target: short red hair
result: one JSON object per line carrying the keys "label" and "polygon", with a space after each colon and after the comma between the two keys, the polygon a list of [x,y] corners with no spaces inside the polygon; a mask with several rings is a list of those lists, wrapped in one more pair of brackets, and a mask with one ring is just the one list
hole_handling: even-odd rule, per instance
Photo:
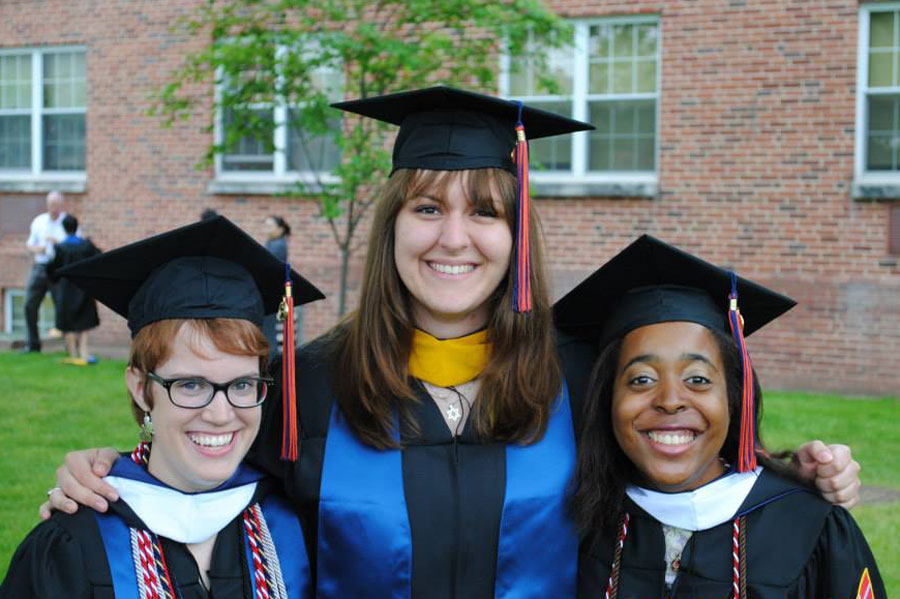
{"label": "short red hair", "polygon": [[[268,341],[258,326],[246,320],[230,318],[216,318],[212,319],[166,319],[149,324],[140,329],[132,342],[129,361],[129,367],[145,374],[154,370],[169,359],[172,353],[174,340],[184,325],[189,327],[189,342],[193,351],[202,355],[201,342],[204,338],[211,340],[216,349],[224,353],[242,356],[258,356],[260,373],[266,373],[268,364],[269,348]],[[142,424],[144,412],[131,397],[133,411],[136,422]],[[153,405],[152,395],[149,391],[149,386],[145,385],[144,400],[151,409]]]}

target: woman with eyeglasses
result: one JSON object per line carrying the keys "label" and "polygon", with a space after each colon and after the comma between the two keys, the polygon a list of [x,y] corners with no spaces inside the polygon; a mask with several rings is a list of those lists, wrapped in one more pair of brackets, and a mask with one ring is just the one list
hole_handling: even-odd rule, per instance
{"label": "woman with eyeglasses", "polygon": [[[2,599],[52,598],[256,598],[303,599],[310,596],[309,567],[301,526],[294,510],[273,489],[279,486],[242,462],[259,430],[263,406],[274,380],[266,376],[269,346],[259,326],[264,314],[278,307],[285,266],[226,219],[218,217],[145,240],[71,266],[60,273],[127,319],[133,338],[125,380],[142,441],[130,455],[121,455],[105,480],[117,488],[120,496],[105,515],[87,509],[71,515],[60,512],[34,529],[17,549],[0,590]],[[322,297],[317,290],[293,272],[294,297],[301,303]]]}

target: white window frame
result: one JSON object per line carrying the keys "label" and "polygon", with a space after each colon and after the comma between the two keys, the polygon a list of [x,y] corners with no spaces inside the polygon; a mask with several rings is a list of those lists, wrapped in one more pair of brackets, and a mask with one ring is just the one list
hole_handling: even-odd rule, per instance
{"label": "white window frame", "polygon": [[[272,105],[267,103],[251,104],[247,109],[272,109],[275,126],[273,133],[273,167],[271,171],[228,171],[224,169],[224,153],[217,152],[214,159],[215,167],[215,179],[208,187],[208,191],[212,193],[236,194],[251,193],[274,194],[288,192],[299,182],[309,186],[321,182],[330,184],[339,182],[339,178],[331,172],[299,171],[288,170],[287,154],[288,150],[288,112],[293,106],[287,104],[281,97]],[[224,142],[223,112],[221,108],[221,86],[216,86],[215,92],[216,110],[214,126],[214,139],[217,146]],[[278,54],[285,52],[287,48],[278,48]],[[221,80],[221,70],[217,74],[217,80]],[[343,73],[341,73],[343,87]]]}
{"label": "white window frame", "polygon": [[[859,9],[859,26],[857,64],[854,164],[854,179],[852,187],[852,194],[854,198],[873,199],[900,197],[900,170],[893,172],[866,170],[868,118],[867,103],[869,59],[870,23],[871,14],[877,12],[900,12],[900,2],[884,2],[861,5]],[[889,89],[890,93],[900,94],[900,86]]]}
{"label": "white window frame", "polygon": [[[77,114],[87,114],[87,88],[84,108],[47,109],[43,107],[43,58],[45,54],[53,54],[69,52],[84,52],[87,59],[85,46],[52,46],[37,48],[10,48],[0,49],[0,56],[31,54],[31,109],[7,110],[0,110],[3,115],[28,114],[31,118],[31,167],[27,169],[9,169],[0,167],[0,191],[48,191],[58,189],[62,191],[84,192],[87,178],[86,170],[76,171],[43,170],[43,115],[56,113]],[[89,88],[86,68],[85,85]]]}
{"label": "white window frame", "polygon": [[[24,307],[26,296],[26,290],[21,288],[7,288],[3,290],[4,324],[4,331],[7,335],[15,333],[14,328],[15,317],[14,304],[14,298],[21,298],[21,305]],[[43,318],[45,311],[39,308],[38,315],[38,329],[40,334],[45,334],[55,326],[55,315],[51,314],[48,318]],[[42,301],[41,308],[47,301],[51,302],[51,306],[55,309],[55,305],[52,304],[52,298],[50,293],[48,292]],[[20,320],[24,323],[24,312]],[[25,334],[24,330],[20,333]]]}
{"label": "white window frame", "polygon": [[[654,171],[615,171],[593,172],[587,170],[588,132],[579,132],[572,134],[572,169],[564,171],[556,170],[531,170],[532,185],[537,194],[551,196],[582,196],[599,195],[622,196],[656,196],[658,192],[660,145],[659,140],[661,95],[662,49],[661,20],[659,15],[630,15],[569,20],[574,29],[572,103],[572,118],[584,121],[588,120],[588,101],[607,98],[626,99],[654,99],[656,103],[654,142]],[[588,94],[589,58],[588,54],[589,30],[591,26],[603,24],[642,24],[646,23],[657,24],[657,49],[656,92],[624,95]],[[510,73],[512,58],[507,51],[501,54],[500,77],[500,96],[510,97]],[[546,100],[558,100],[559,96],[546,96]],[[528,96],[532,100],[545,99],[539,96]]]}

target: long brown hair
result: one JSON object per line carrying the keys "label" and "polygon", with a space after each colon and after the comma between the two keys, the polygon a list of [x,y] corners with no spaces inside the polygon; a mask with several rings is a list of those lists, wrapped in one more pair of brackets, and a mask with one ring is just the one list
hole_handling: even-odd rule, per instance
{"label": "long brown hair", "polygon": [[[502,169],[480,169],[465,171],[431,171],[400,169],[387,181],[376,206],[363,278],[359,309],[333,331],[332,338],[337,347],[334,387],[339,404],[351,425],[365,443],[378,448],[395,447],[394,413],[407,418],[409,403],[417,400],[407,371],[414,328],[409,295],[398,274],[394,258],[395,220],[406,202],[425,192],[441,196],[450,185],[463,184],[468,202],[475,208],[496,209],[491,190],[499,191],[502,213],[511,231],[516,231],[516,178]],[[491,440],[529,442],[540,439],[546,428],[551,406],[562,385],[561,372],[554,342],[551,307],[543,262],[540,221],[532,210],[530,239],[532,263],[531,275],[532,311],[528,315],[513,312],[510,280],[515,264],[512,259],[506,276],[489,301],[493,303],[487,329],[493,352],[480,378],[480,390],[472,412],[477,433]]]}

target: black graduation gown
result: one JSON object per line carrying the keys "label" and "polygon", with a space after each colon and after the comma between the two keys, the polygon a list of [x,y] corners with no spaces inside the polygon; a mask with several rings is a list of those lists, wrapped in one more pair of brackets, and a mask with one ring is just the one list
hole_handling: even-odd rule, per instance
{"label": "black graduation gown", "polygon": [[[101,535],[93,510],[84,508],[72,515],[56,511],[52,518],[38,525],[19,546],[10,563],[6,578],[0,586],[0,599],[114,599],[113,585]],[[215,542],[209,573],[210,591],[206,590],[201,582],[197,564],[185,545],[162,537],[160,541],[173,582],[178,588],[180,599],[253,599],[250,573],[245,553],[242,518],[240,514],[220,531]],[[111,510],[132,526],[142,526],[140,520],[122,500],[109,505]],[[273,485],[260,481],[252,502],[260,500]]]}
{"label": "black graduation gown", "polygon": [[59,279],[55,278],[54,274],[56,270],[73,263],[101,253],[89,239],[80,239],[77,243],[66,242],[55,244],[55,257],[48,267],[48,271],[57,288],[56,321],[56,328],[64,332],[76,332],[88,330],[99,326],[99,321],[95,300],[66,278]]}
{"label": "black graduation gown", "polygon": [[[454,439],[434,402],[421,385],[417,389],[420,401],[411,411],[419,429],[419,436],[404,428],[401,432],[404,489],[412,541],[411,599],[493,599],[498,540],[506,483],[505,446],[501,443],[482,442],[476,436],[470,419],[461,435]],[[266,401],[262,426],[248,461],[284,480],[286,494],[296,503],[302,519],[312,573],[315,578],[318,507],[323,461],[333,399],[330,381],[331,358],[324,340],[318,339],[298,351],[296,375],[301,439],[298,462],[294,463],[279,461],[282,433],[282,410],[279,391]],[[574,426],[577,432],[583,396],[595,353],[589,344],[560,334],[557,344],[569,393]]]}
{"label": "black graduation gown", "polygon": [[[755,599],[855,599],[864,568],[868,568],[876,599],[886,597],[883,583],[868,544],[852,517],[845,509],[832,505],[815,494],[765,469],[737,513],[747,513],[746,530],[748,597]],[[682,554],[679,573],[670,591],[665,586],[665,543],[660,523],[627,498],[626,507],[631,516],[623,553],[618,594],[620,599],[676,598],[683,599],[730,599],[732,595],[732,521],[692,534]],[[578,598],[594,599],[605,596],[615,545],[614,535],[599,535],[583,542],[580,552]]]}

